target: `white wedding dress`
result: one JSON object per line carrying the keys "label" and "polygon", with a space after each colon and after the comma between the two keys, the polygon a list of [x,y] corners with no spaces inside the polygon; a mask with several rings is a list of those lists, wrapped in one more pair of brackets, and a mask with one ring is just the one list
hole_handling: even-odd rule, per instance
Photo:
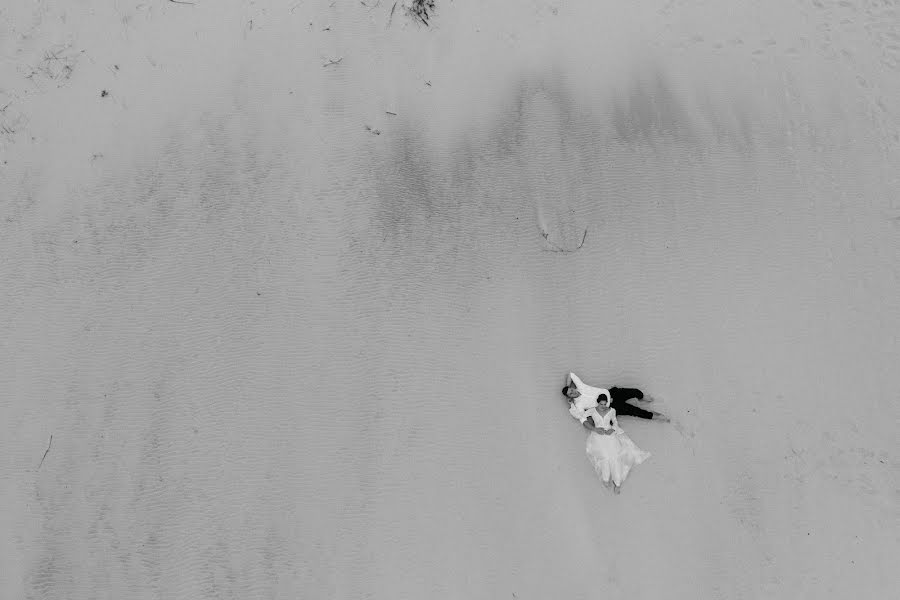
{"label": "white wedding dress", "polygon": [[618,425],[615,410],[610,408],[606,414],[601,416],[595,408],[587,411],[586,416],[591,416],[598,428],[613,430],[614,434],[602,435],[592,431],[589,435],[586,446],[587,455],[596,472],[603,482],[607,484],[610,480],[617,486],[621,486],[633,466],[640,464],[650,457],[650,453],[642,450],[632,441]]}

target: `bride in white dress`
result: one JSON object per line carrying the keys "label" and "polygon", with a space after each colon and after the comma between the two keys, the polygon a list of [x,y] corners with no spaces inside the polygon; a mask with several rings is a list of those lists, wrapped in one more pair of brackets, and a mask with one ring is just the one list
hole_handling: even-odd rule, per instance
{"label": "bride in white dress", "polygon": [[[616,417],[616,411],[609,406],[610,402],[609,396],[602,394],[598,398],[599,406],[585,411],[584,426],[591,431],[587,439],[586,450],[587,455],[596,472],[604,483],[613,485],[614,493],[620,493],[621,486],[633,466],[642,464],[651,454],[638,448],[619,426]],[[588,418],[594,422],[592,427],[588,422]]]}

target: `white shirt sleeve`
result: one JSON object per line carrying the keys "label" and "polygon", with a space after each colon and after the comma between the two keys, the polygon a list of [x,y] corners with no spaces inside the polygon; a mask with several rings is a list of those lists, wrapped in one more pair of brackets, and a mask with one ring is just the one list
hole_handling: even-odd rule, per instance
{"label": "white shirt sleeve", "polygon": [[582,423],[586,420],[586,415],[585,410],[580,408],[573,402],[571,401],[569,411],[574,418]]}
{"label": "white shirt sleeve", "polygon": [[584,384],[583,383],[575,374],[570,372],[569,377],[571,381],[576,387],[580,391],[581,391]]}
{"label": "white shirt sleeve", "polygon": [[603,419],[594,407],[585,411],[585,421],[589,417],[593,418],[594,425],[598,427],[603,427],[602,423]]}
{"label": "white shirt sleeve", "polygon": [[569,375],[576,388],[580,392],[581,396],[576,399],[576,404],[585,409],[597,406],[597,400],[600,394],[604,393],[608,394],[608,390],[587,385],[582,382],[574,373],[570,373]]}

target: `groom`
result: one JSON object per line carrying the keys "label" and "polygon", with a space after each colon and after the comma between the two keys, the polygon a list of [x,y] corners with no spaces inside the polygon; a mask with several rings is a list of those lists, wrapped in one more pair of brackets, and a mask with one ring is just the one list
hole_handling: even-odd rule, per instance
{"label": "groom", "polygon": [[569,373],[566,385],[561,392],[569,399],[569,411],[572,416],[583,423],[586,417],[585,412],[598,405],[598,397],[603,393],[610,401],[610,405],[616,412],[618,416],[629,415],[641,418],[669,422],[670,418],[661,413],[640,408],[626,401],[630,399],[635,399],[645,402],[653,401],[640,390],[635,388],[622,388],[614,387],[607,389],[585,385],[574,373]]}

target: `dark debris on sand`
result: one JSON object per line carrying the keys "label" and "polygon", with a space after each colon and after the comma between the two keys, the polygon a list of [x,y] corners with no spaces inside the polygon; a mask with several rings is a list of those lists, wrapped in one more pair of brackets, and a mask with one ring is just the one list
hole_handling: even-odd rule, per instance
{"label": "dark debris on sand", "polygon": [[435,0],[413,0],[410,5],[406,7],[406,12],[415,19],[420,21],[426,26],[430,26],[430,22],[435,10]]}

